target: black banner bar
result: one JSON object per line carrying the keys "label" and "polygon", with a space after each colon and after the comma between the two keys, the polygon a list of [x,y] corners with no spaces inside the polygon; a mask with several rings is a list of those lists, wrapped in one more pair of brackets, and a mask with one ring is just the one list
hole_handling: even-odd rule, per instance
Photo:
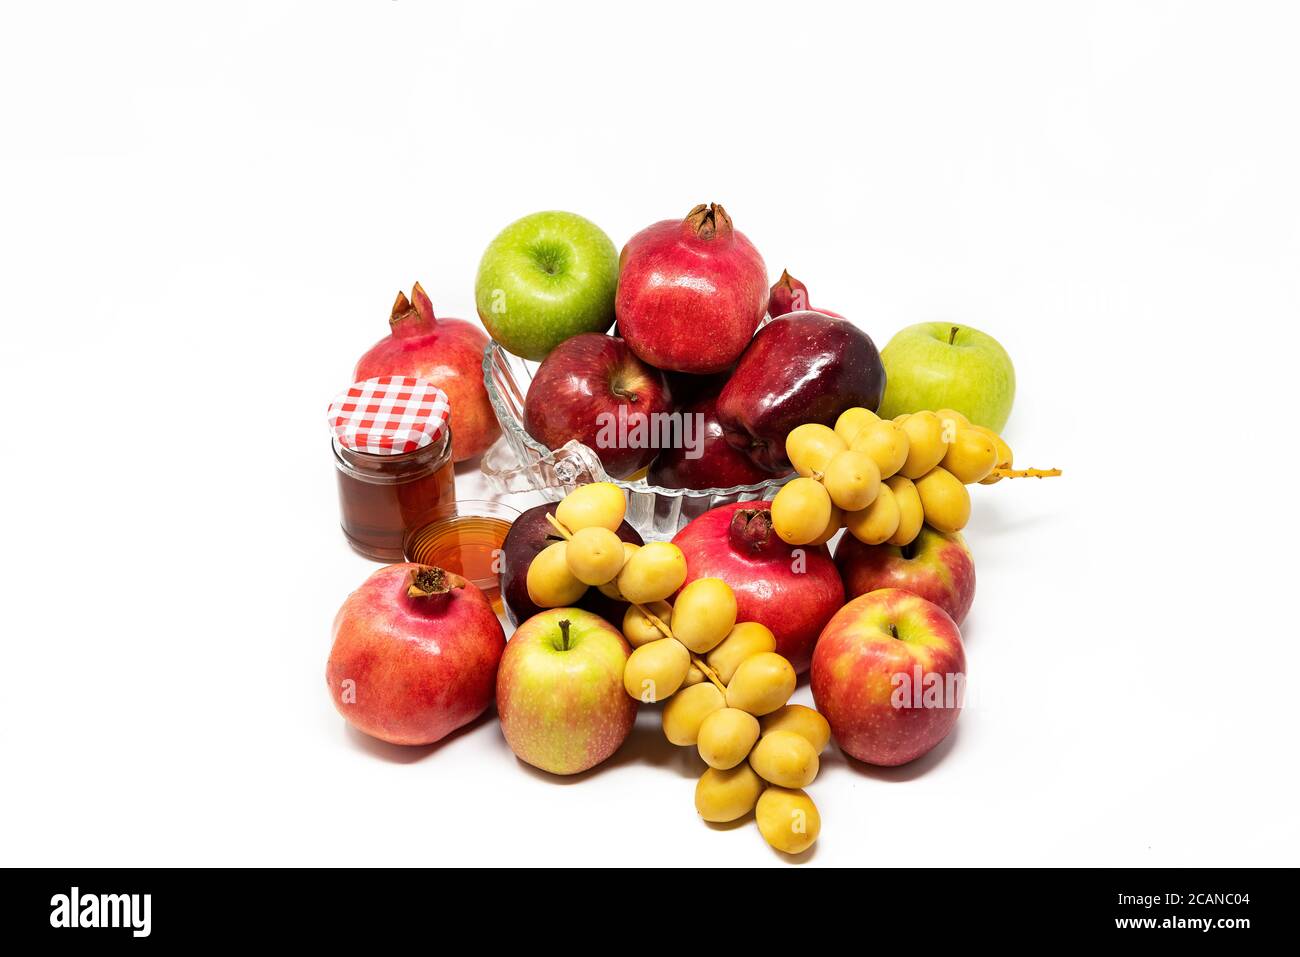
{"label": "black banner bar", "polygon": [[[1280,915],[1296,882],[1294,870],[1129,869],[1069,870],[875,870],[864,874],[837,872],[810,877],[811,868],[788,868],[756,872],[729,871],[715,880],[695,869],[686,884],[653,872],[592,880],[580,873],[557,876],[500,873],[496,871],[203,869],[9,870],[0,912],[9,934],[94,944],[148,946],[152,941],[261,942],[281,939],[295,943],[399,940],[423,924],[453,920],[472,928],[471,913],[500,907],[510,916],[503,923],[517,928],[554,926],[558,908],[590,908],[631,915],[639,912],[641,892],[668,893],[666,887],[726,887],[730,893],[740,890],[771,907],[812,907],[807,919],[871,922],[874,946],[888,946],[881,933],[901,935],[896,945],[915,948],[912,929],[924,936],[938,920],[948,929],[964,927],[1004,941],[1042,940],[1045,934],[1083,940],[1163,941],[1178,947],[1201,940],[1232,946],[1261,931],[1276,933],[1289,925]],[[716,912],[711,901],[682,902]],[[584,919],[571,913],[564,923]]]}

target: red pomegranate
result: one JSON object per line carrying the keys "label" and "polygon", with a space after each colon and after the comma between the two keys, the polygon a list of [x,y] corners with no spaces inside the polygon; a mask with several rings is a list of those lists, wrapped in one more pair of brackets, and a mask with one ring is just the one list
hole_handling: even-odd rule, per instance
{"label": "red pomegranate", "polygon": [[468,580],[437,567],[396,563],[379,570],[345,600],[333,623],[334,642],[327,665],[327,685],[338,711],[360,731],[393,744],[420,745],[435,742],[481,715],[493,700],[497,667],[505,646],[504,631],[485,595]]}
{"label": "red pomegranate", "polygon": [[640,359],[659,369],[698,374],[718,373],[737,361],[766,312],[768,297],[766,266],[757,251],[744,235],[734,229],[731,219],[719,204],[695,206],[684,220],[667,220],[655,224],[634,235],[621,252],[616,308],[619,333]]}
{"label": "red pomegranate", "polygon": [[706,512],[677,533],[673,541],[684,553],[688,566],[687,583],[701,577],[719,577],[736,592],[739,621],[758,621],[773,631],[777,641],[777,652],[787,658],[799,673],[808,669],[815,644],[824,626],[844,603],[843,582],[825,546],[789,546],[772,530],[769,501],[733,503]]}
{"label": "red pomegranate", "polygon": [[771,288],[769,294],[768,315],[774,319],[792,312],[812,311],[838,318],[845,318],[833,311],[810,305],[809,294],[806,285],[783,270],[781,277]]}
{"label": "red pomegranate", "polygon": [[400,291],[389,319],[391,332],[362,356],[355,369],[354,381],[389,375],[415,376],[432,382],[447,394],[450,403],[454,461],[459,462],[482,454],[500,434],[500,428],[489,401],[483,379],[482,362],[489,338],[482,328],[465,320],[435,317],[430,299],[417,281],[410,300]]}

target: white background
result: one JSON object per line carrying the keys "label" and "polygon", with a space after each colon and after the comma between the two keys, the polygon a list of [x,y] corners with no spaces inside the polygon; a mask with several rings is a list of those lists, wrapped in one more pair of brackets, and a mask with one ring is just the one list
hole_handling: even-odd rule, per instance
{"label": "white background", "polygon": [[473,276],[482,247],[509,221],[540,208],[572,209],[597,221],[619,245],[642,226],[718,200],[763,253],[773,279],[787,266],[811,286],[813,302],[849,315],[882,345],[902,326],[931,318],[967,322],[996,335],[1017,362],[1018,396],[1007,434],[1021,463],[1064,467],[1064,479],[977,489],[969,535],[980,586],[965,632],[973,700],[950,741],[914,766],[879,772],[829,753],[812,791],[824,821],[813,864],[1297,864],[1296,399],[1300,182],[1298,19],[1281,4],[534,4],[371,3],[8,4],[0,28],[0,388],[3,457],[0,858],[11,864],[781,864],[752,826],[714,830],[695,818],[693,758],[665,744],[650,712],[614,760],[573,782],[551,779],[516,762],[491,716],[440,746],[405,750],[363,740],[335,714],[322,680],[334,610],[375,566],[351,554],[340,537],[324,412],[360,353],[383,334],[394,293],[420,278],[441,314],[473,318]]}

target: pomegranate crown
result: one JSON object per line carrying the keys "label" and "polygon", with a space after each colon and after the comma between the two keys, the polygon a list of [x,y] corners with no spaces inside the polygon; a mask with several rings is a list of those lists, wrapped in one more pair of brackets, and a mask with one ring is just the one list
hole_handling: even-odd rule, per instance
{"label": "pomegranate crown", "polygon": [[734,513],[729,529],[729,536],[734,547],[751,554],[758,554],[770,547],[774,541],[780,541],[773,533],[770,511],[766,509],[739,509]]}
{"label": "pomegranate crown", "polygon": [[729,237],[733,230],[732,220],[720,204],[698,204],[688,214],[684,222],[696,238],[703,240]]}
{"label": "pomegranate crown", "polygon": [[418,281],[414,284],[410,300],[403,292],[399,291],[390,314],[390,326],[394,335],[405,336],[421,334],[431,331],[436,324],[436,320],[431,301]]}

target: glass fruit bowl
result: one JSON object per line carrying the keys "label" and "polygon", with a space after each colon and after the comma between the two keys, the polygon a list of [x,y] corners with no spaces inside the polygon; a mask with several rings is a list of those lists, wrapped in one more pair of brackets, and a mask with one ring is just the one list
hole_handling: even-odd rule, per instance
{"label": "glass fruit bowl", "polygon": [[648,541],[668,540],[695,517],[717,507],[738,502],[771,499],[788,478],[775,478],[758,484],[700,490],[667,488],[651,485],[643,478],[622,481],[607,475],[595,451],[574,439],[555,451],[534,440],[524,428],[524,400],[538,364],[513,356],[494,340],[485,349],[483,368],[486,391],[504,434],[482,457],[481,468],[494,492],[505,493],[537,491],[552,502],[560,499],[577,485],[597,481],[610,481],[624,491],[628,499],[627,521]]}

